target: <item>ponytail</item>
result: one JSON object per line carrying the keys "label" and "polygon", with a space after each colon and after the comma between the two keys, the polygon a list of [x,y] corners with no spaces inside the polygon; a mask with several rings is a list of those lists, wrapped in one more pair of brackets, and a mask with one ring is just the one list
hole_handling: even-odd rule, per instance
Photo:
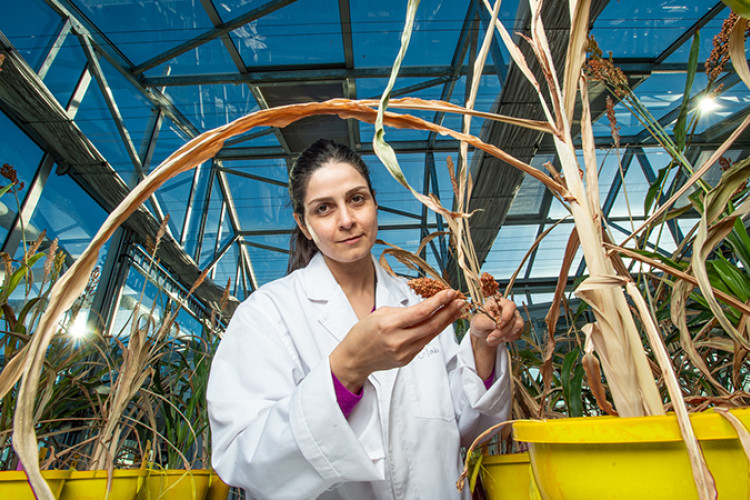
{"label": "ponytail", "polygon": [[314,242],[306,237],[296,224],[290,237],[289,250],[289,258],[287,272],[289,274],[296,270],[307,266],[312,258],[318,250]]}

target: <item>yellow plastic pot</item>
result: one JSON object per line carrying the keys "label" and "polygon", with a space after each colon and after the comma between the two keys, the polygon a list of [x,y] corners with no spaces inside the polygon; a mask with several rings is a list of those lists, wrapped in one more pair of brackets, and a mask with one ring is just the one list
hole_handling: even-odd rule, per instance
{"label": "yellow plastic pot", "polygon": [[160,471],[154,470],[148,470],[144,486],[139,493],[137,500],[182,500],[186,499],[207,500],[226,500],[230,488],[224,484],[213,471],[202,469],[200,470],[164,470]]}
{"label": "yellow plastic pot", "polygon": [[[535,480],[543,500],[586,500],[605,498],[609,500],[649,498],[664,500],[689,500],[698,498],[693,481],[688,455],[674,415],[635,418],[591,417],[541,421],[527,421],[515,423],[513,429],[515,440],[529,443],[531,464]],[[709,467],[716,481],[719,499],[747,499],[750,491],[747,460],[735,430],[724,417],[712,411],[691,415],[691,421]],[[731,411],[746,427],[750,427],[750,408]]]}
{"label": "yellow plastic pot", "polygon": [[[25,472],[21,471],[0,471],[0,498],[6,499],[23,500],[35,500],[35,497],[27,479]],[[71,475],[71,471],[48,470],[41,473],[50,486],[56,497],[59,496],[64,484],[65,480]]]}
{"label": "yellow plastic pot", "polygon": [[[172,470],[160,471],[136,469],[138,470],[114,470],[110,492],[107,498],[107,471],[102,470],[92,471],[58,470],[41,471],[58,500],[100,500],[106,498],[110,500],[154,500],[158,499],[171,500],[226,500],[229,493],[229,487],[221,481],[215,472],[207,470]],[[36,500],[24,471],[0,471],[0,499],[27,500]]]}
{"label": "yellow plastic pot", "polygon": [[143,484],[147,470],[113,470],[111,489],[107,497],[107,484],[108,476],[106,470],[96,470],[94,471],[72,471],[65,481],[59,500],[101,500],[105,498],[109,500],[134,500]]}
{"label": "yellow plastic pot", "polygon": [[538,494],[532,480],[529,452],[504,455],[485,455],[482,460],[481,477],[484,490],[487,500],[538,500]]}

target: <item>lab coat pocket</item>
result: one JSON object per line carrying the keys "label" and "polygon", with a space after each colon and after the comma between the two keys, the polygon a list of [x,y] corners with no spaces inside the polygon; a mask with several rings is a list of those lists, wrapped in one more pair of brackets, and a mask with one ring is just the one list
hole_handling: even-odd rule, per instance
{"label": "lab coat pocket", "polygon": [[439,344],[431,343],[422,350],[412,361],[408,366],[409,380],[408,384],[415,415],[420,418],[439,419],[449,421],[454,420],[454,415],[449,380]]}

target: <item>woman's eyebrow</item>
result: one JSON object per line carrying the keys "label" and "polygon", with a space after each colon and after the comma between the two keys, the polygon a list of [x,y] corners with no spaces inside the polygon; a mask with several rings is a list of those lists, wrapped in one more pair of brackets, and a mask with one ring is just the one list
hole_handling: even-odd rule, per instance
{"label": "woman's eyebrow", "polygon": [[[368,189],[366,185],[361,185],[350,189],[345,193],[345,198],[357,192]],[[309,205],[322,202],[334,200],[332,196],[326,196],[324,197],[316,198],[309,201],[306,203]]]}

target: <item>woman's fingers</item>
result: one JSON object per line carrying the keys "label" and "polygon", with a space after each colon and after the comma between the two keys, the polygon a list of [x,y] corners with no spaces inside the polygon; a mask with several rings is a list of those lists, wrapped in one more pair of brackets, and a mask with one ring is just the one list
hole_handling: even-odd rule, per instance
{"label": "woman's fingers", "polygon": [[489,345],[498,345],[500,342],[517,340],[521,335],[524,323],[515,303],[503,297],[497,296],[486,300],[484,308],[488,313],[492,314],[495,324],[490,327],[486,324],[482,330],[483,323],[478,314],[472,322],[472,331],[474,332],[476,322],[477,331],[475,333],[479,336],[486,335],[486,340]]}
{"label": "woman's fingers", "polygon": [[445,313],[444,308],[449,305],[456,299],[457,293],[453,290],[444,290],[417,304],[404,308],[398,309],[394,316],[397,328],[412,328],[430,319],[437,313],[441,312]]}
{"label": "woman's fingers", "polygon": [[433,337],[440,333],[459,318],[464,307],[465,303],[459,299],[454,299],[436,310],[432,314],[421,321],[413,324],[406,329],[413,338]]}

